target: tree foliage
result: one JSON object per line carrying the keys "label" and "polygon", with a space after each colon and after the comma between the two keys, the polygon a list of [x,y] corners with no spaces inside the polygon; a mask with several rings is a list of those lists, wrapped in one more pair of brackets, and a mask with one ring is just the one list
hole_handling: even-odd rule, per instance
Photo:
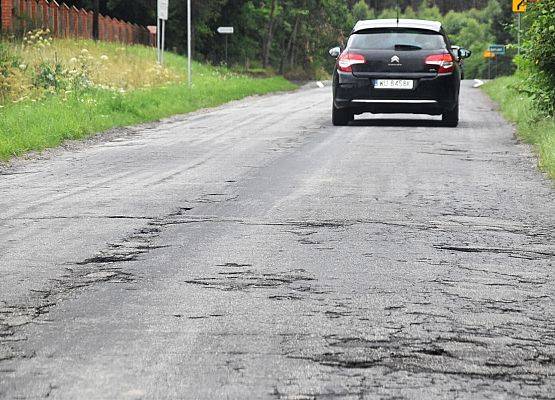
{"label": "tree foliage", "polygon": [[555,0],[542,0],[541,2],[529,4],[525,22],[526,29],[523,33],[523,57],[518,60],[520,70],[526,77],[524,88],[530,93],[538,109],[546,115],[555,116],[555,4]]}
{"label": "tree foliage", "polygon": [[[468,77],[486,76],[487,64],[480,55],[493,42],[510,43],[513,37],[510,27],[511,17],[509,4],[501,8],[499,0],[276,0],[192,0],[193,18],[192,34],[196,59],[219,63],[223,61],[225,39],[215,31],[218,26],[235,26],[235,34],[228,38],[230,63],[251,69],[271,67],[278,72],[300,79],[324,75],[328,72],[333,62],[327,57],[327,50],[331,47],[344,44],[355,22],[360,19],[395,18],[398,14],[404,18],[419,18],[443,21],[454,43],[468,48],[474,52],[474,57],[468,60],[466,65]],[[105,0],[101,10],[117,17],[146,25],[155,24],[156,0]],[[166,39],[169,48],[183,53],[186,48],[186,0],[170,0],[170,18],[168,22]],[[508,58],[502,65],[502,71],[509,72],[511,64]],[[78,5],[85,6],[93,0],[72,0]]]}

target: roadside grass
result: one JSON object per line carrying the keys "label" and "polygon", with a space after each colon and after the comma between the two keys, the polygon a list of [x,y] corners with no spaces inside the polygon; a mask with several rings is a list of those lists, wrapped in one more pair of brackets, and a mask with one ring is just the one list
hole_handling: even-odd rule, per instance
{"label": "roadside grass", "polygon": [[520,79],[517,75],[514,76],[502,77],[489,82],[483,88],[489,96],[500,105],[501,112],[508,119],[516,124],[518,137],[527,143],[532,144],[538,153],[539,157],[538,165],[543,170],[553,179],[555,179],[555,117],[540,117],[533,108],[531,99],[517,89]]}
{"label": "roadside grass", "polygon": [[66,69],[86,70],[87,77],[97,85],[121,88],[125,90],[131,90],[136,88],[153,86],[159,84],[173,82],[186,79],[182,58],[172,53],[166,53],[164,69],[155,63],[155,48],[137,45],[125,45],[107,42],[78,39],[53,39],[50,46],[19,46],[15,45],[16,54],[21,60],[22,64],[32,69],[45,62],[50,64],[59,63]]}
{"label": "roadside grass", "polygon": [[[215,106],[249,96],[295,89],[295,85],[280,77],[270,77],[258,79],[232,72],[224,68],[193,63],[194,86],[190,89],[186,82],[186,58],[170,53],[166,53],[164,69],[155,64],[155,51],[151,48],[81,40],[52,40],[50,45],[24,47],[15,43],[11,45],[19,63],[24,64],[25,68],[17,68],[11,79],[19,79],[22,89],[13,90],[19,97],[0,104],[0,161],[32,151],[58,146],[68,139],[80,139],[111,128],[153,121],[166,117]],[[60,80],[64,87],[59,89],[56,82],[50,87],[38,87],[35,82],[45,63],[49,65],[61,64]],[[75,77],[84,78],[87,82],[86,86],[74,85]]]}

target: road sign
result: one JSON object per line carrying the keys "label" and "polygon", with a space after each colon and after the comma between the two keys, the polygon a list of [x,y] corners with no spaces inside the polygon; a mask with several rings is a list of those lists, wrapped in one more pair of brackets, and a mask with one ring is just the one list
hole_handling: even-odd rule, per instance
{"label": "road sign", "polygon": [[218,33],[221,34],[234,34],[234,27],[218,27],[217,30]]}
{"label": "road sign", "polygon": [[488,51],[496,55],[505,55],[506,53],[506,46],[504,45],[499,45],[493,44],[495,45],[490,45]]}
{"label": "road sign", "polygon": [[157,8],[158,18],[162,20],[167,20],[168,18],[168,12],[169,0],[158,0],[157,4]]}
{"label": "road sign", "polygon": [[156,34],[157,42],[157,53],[158,63],[163,64],[164,60],[165,36],[165,22],[168,18],[168,12],[169,0],[157,0],[157,30]]}
{"label": "road sign", "polygon": [[518,13],[522,13],[526,12],[527,0],[513,0],[513,12]]}
{"label": "road sign", "polygon": [[228,35],[234,34],[234,27],[218,27],[216,31],[220,34],[225,35],[225,60],[226,66],[228,63]]}
{"label": "road sign", "polygon": [[496,57],[495,53],[492,52],[488,50],[486,50],[485,52],[484,50],[483,56],[484,58],[488,58],[491,59]]}

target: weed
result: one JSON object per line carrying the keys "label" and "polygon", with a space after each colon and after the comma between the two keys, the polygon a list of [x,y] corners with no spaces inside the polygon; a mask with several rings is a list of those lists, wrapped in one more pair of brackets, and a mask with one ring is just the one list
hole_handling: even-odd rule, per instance
{"label": "weed", "polygon": [[517,76],[503,77],[490,82],[485,85],[485,90],[493,99],[499,103],[502,113],[511,121],[516,123],[518,136],[524,141],[533,145],[539,154],[539,166],[551,176],[555,180],[555,118],[547,116],[543,113],[535,108],[532,100],[533,95],[522,90],[525,77]]}

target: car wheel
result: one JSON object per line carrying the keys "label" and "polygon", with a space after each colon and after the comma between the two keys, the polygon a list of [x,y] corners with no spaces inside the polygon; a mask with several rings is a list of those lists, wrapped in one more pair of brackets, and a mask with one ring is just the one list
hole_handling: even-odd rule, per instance
{"label": "car wheel", "polygon": [[446,126],[451,127],[456,127],[458,126],[459,118],[459,104],[457,103],[455,107],[451,110],[447,111],[442,114],[442,120]]}
{"label": "car wheel", "polygon": [[334,126],[344,126],[348,125],[348,123],[354,119],[354,113],[350,111],[347,109],[339,109],[334,106],[333,104],[332,109],[332,122]]}

